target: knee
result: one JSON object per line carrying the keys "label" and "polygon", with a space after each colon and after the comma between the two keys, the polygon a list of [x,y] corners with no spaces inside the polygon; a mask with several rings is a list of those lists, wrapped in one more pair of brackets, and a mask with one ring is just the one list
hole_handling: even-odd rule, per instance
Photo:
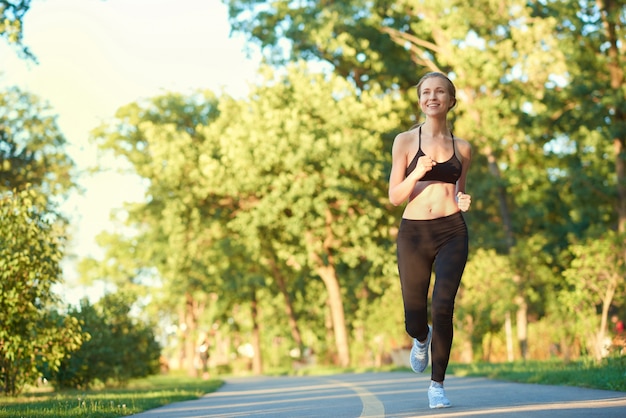
{"label": "knee", "polygon": [[405,329],[408,335],[414,338],[422,339],[426,336],[428,332],[427,325],[427,316],[426,309],[422,311],[407,311],[405,314]]}
{"label": "knee", "polygon": [[419,328],[415,322],[406,322],[405,325],[405,329],[408,335],[412,337],[413,338],[418,338],[419,336],[420,329]]}

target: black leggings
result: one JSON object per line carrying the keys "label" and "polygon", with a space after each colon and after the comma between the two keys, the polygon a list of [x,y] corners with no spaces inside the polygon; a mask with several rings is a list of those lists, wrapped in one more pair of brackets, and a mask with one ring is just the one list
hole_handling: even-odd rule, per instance
{"label": "black leggings", "polygon": [[428,333],[428,309],[427,302],[433,264],[434,264],[435,282],[432,297],[431,313],[433,327],[432,346],[432,370],[431,379],[443,383],[449,359],[453,336],[453,327],[452,322],[455,299],[468,256],[468,234],[466,224],[460,211],[455,214],[431,220],[416,220],[402,219],[399,230],[397,241],[398,268],[400,277],[404,307],[406,332],[412,337],[424,342]]}

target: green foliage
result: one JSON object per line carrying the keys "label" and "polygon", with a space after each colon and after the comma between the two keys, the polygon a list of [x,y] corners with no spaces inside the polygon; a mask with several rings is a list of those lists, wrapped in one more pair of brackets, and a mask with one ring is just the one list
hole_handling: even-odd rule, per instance
{"label": "green foliage", "polygon": [[134,378],[144,377],[159,372],[160,345],[155,340],[152,324],[146,324],[132,318],[130,314],[130,302],[120,294],[108,294],[93,306],[86,300],[81,301],[80,307],[70,309],[71,315],[79,320],[83,331],[89,335],[89,339],[75,352],[63,360],[57,370],[49,370],[46,376],[57,388],[89,388],[98,383],[122,385]]}
{"label": "green foliage", "polygon": [[[243,317],[254,300],[269,317],[286,316],[266,326],[264,344],[272,344],[274,332],[297,341],[299,334],[322,355],[334,356],[332,331],[341,327],[333,314],[343,310],[349,334],[359,344],[402,344],[396,328],[401,313],[392,304],[398,298],[393,239],[401,211],[390,207],[386,194],[391,138],[420,117],[408,114],[416,92],[408,90],[424,71],[437,70],[448,73],[457,86],[458,105],[452,114],[453,133],[472,142],[474,158],[467,186],[474,203],[467,215],[472,250],[456,308],[463,334],[477,349],[487,335],[501,334],[504,318],[518,310],[532,322],[566,324],[553,330],[554,340],[562,343],[577,338],[577,331],[567,329],[572,309],[586,308],[581,330],[599,322],[606,311],[624,303],[617,287],[614,298],[582,298],[593,276],[622,261],[607,257],[604,247],[584,244],[592,264],[584,265],[582,252],[568,246],[584,236],[603,235],[626,219],[623,186],[623,102],[624,83],[619,83],[619,69],[623,67],[623,25],[614,24],[625,6],[619,1],[605,7],[591,2],[460,1],[286,2],[261,3],[249,0],[229,0],[232,27],[264,47],[265,57],[279,69],[260,68],[260,82],[243,101],[202,91],[189,96],[168,94],[121,108],[114,123],[94,130],[94,139],[100,147],[126,159],[148,187],[144,203],[126,207],[127,225],[136,229],[136,237],[100,236],[100,243],[108,249],[104,264],[90,259],[84,270],[89,280],[104,280],[140,295],[140,287],[158,283],[153,306],[192,336],[195,328]],[[235,340],[246,339],[256,324],[244,318],[231,330]],[[574,283],[578,269],[586,278],[583,285]],[[324,69],[319,74],[300,59]],[[379,330],[386,335],[372,343]],[[365,356],[369,345],[357,354]]]}
{"label": "green foliage", "polygon": [[409,24],[410,19],[406,14],[406,8],[399,4],[387,1],[364,2],[360,0],[354,0],[337,2],[321,1],[295,3],[286,1],[263,3],[253,0],[227,0],[231,25],[234,31],[239,32],[262,47],[269,62],[281,65],[288,61],[321,61],[332,67],[335,74],[350,80],[358,87],[366,90],[374,86],[381,86],[383,90],[399,87],[403,90],[409,89],[417,67],[407,56],[407,50],[381,31],[381,27],[389,24],[399,27]]}
{"label": "green foliage", "polygon": [[472,327],[470,335],[479,336],[491,331],[499,329],[503,326],[505,313],[514,309],[513,298],[515,294],[515,286],[513,282],[514,271],[511,265],[510,259],[506,256],[497,254],[494,250],[485,250],[480,248],[473,252],[467,264],[459,291],[456,313],[461,323],[466,322]]}
{"label": "green foliage", "polygon": [[[251,93],[248,101],[224,108],[219,119],[207,127],[207,137],[225,137],[221,159],[207,166],[206,177],[213,180],[212,169],[221,171],[226,167],[232,172],[219,187],[224,187],[239,200],[240,209],[228,224],[232,236],[245,245],[249,266],[261,270],[261,275],[276,275],[276,268],[287,281],[288,293],[296,300],[301,293],[311,291],[311,285],[301,289],[298,278],[322,279],[326,288],[322,294],[309,295],[328,305],[333,317],[332,328],[336,331],[345,329],[344,311],[350,314],[347,323],[351,323],[358,309],[357,295],[362,294],[374,299],[383,293],[392,277],[380,275],[388,268],[389,228],[385,207],[389,207],[386,196],[386,177],[384,161],[383,135],[399,123],[395,115],[396,103],[376,90],[359,92],[342,78],[313,72],[302,63],[287,67],[283,76],[264,68],[266,81]],[[332,291],[336,279],[340,288],[340,300]],[[247,283],[257,274],[255,269],[242,282]],[[328,339],[320,326],[319,339]],[[295,308],[304,311],[311,308],[305,305]]]}
{"label": "green foliage", "polygon": [[[114,282],[118,288],[139,295],[145,294],[151,290],[153,303],[149,309],[161,318],[178,320],[180,312],[188,309],[189,323],[180,326],[187,331],[181,334],[181,345],[192,351],[199,320],[205,328],[211,326],[212,319],[203,312],[214,300],[212,295],[223,294],[225,305],[230,303],[230,293],[219,292],[237,270],[230,268],[231,243],[224,226],[234,207],[233,199],[225,196],[220,186],[227,180],[216,175],[207,182],[203,171],[212,158],[221,152],[218,142],[206,136],[203,127],[215,120],[219,114],[216,97],[211,91],[199,91],[190,95],[168,94],[125,106],[118,110],[114,124],[106,124],[94,130],[93,139],[101,148],[127,160],[146,185],[146,199],[144,203],[126,206],[126,224],[138,232],[135,236],[115,236],[105,233],[98,237],[99,243],[107,249],[105,262],[98,265],[94,260],[82,266],[87,279]],[[148,289],[156,284],[160,287]]]}
{"label": "green foliage", "polygon": [[[218,116],[216,97],[210,92],[198,92],[189,96],[169,94],[141,103],[129,104],[118,111],[116,124],[112,126],[104,125],[94,130],[93,139],[100,147],[126,159],[148,186],[146,203],[127,207],[127,223],[143,233],[130,238],[114,237],[103,234],[99,239],[102,246],[109,248],[108,266],[95,273],[95,277],[114,280],[117,285],[139,284],[142,273],[148,268],[156,268],[164,281],[166,297],[173,302],[171,295],[182,295],[186,292],[195,293],[201,288],[207,290],[204,274],[209,267],[217,268],[223,259],[220,245],[210,245],[221,239],[220,225],[227,214],[223,212],[220,203],[221,195],[201,186],[204,181],[201,154],[202,148],[215,146],[200,129]],[[221,182],[220,178],[213,178],[216,188]]]}
{"label": "green foliage", "polygon": [[18,394],[25,384],[36,382],[40,375],[37,369],[45,362],[55,371],[64,357],[79,347],[83,339],[77,320],[70,316],[61,316],[51,311],[59,299],[52,289],[54,285],[61,282],[61,238],[46,220],[45,215],[41,210],[43,197],[31,189],[20,192],[5,193],[0,196],[0,374],[2,391],[11,395]]}
{"label": "green foliage", "polygon": [[[207,307],[209,293],[220,294],[221,309],[250,300],[257,286],[278,286],[279,274],[287,283],[286,292],[293,301],[303,300],[297,315],[308,315],[305,294],[315,292],[303,281],[317,275],[310,254],[317,253],[324,259],[330,250],[341,281],[346,284],[346,303],[356,305],[353,289],[371,286],[371,299],[383,293],[393,269],[386,252],[390,244],[384,230],[371,235],[377,223],[389,223],[381,206],[387,206],[383,135],[397,125],[392,97],[384,97],[375,90],[357,95],[353,86],[341,79],[312,73],[300,66],[291,68],[285,77],[267,73],[267,84],[252,92],[249,100],[236,102],[224,96],[218,104],[211,95],[185,97],[167,96],[147,103],[130,105],[118,112],[118,125],[100,127],[94,134],[100,146],[126,158],[149,183],[150,203],[130,208],[129,225],[140,225],[145,235],[124,242],[108,239],[107,262],[97,275],[113,280],[137,277],[135,265],[154,266],[163,282],[161,308],[173,315],[192,298],[198,307]],[[331,245],[326,249],[316,247],[323,240]],[[182,116],[196,121],[181,125]],[[276,282],[264,280],[274,274]],[[202,310],[192,314],[202,319]],[[323,228],[330,221],[330,231]]]}
{"label": "green foliage", "polygon": [[555,172],[559,178],[557,188],[566,192],[558,195],[566,201],[559,212],[568,223],[569,231],[579,238],[584,236],[589,231],[596,233],[618,224],[624,226],[626,222],[626,205],[624,201],[626,182],[624,167],[624,151],[626,143],[626,114],[623,110],[626,99],[626,87],[623,70],[626,66],[626,57],[623,40],[626,35],[623,19],[626,3],[622,0],[599,3],[585,0],[564,2],[552,1],[532,5],[537,15],[543,19],[555,19],[558,23],[554,33],[560,49],[567,57],[567,73],[562,79],[554,78],[553,83],[560,82],[560,88],[546,91],[546,113],[537,115],[542,126],[550,126],[551,142],[550,157],[559,168]]}
{"label": "green foliage", "polygon": [[[275,78],[270,74],[265,86],[251,93],[250,103],[240,103],[241,108],[222,113],[224,117],[208,128],[214,137],[221,131],[227,131],[226,157],[220,161],[238,175],[228,178],[230,192],[252,201],[229,224],[245,241],[249,250],[261,247],[264,238],[272,237],[273,250],[284,266],[291,259],[294,266],[314,268],[308,254],[312,251],[321,254],[330,251],[339,263],[344,263],[360,275],[368,270],[357,272],[366,254],[378,265],[384,264],[386,257],[377,246],[377,237],[386,231],[376,231],[376,225],[387,223],[382,205],[386,205],[384,151],[380,137],[399,123],[394,114],[393,101],[389,98],[383,99],[374,92],[358,96],[349,84],[335,76],[326,81],[323,75],[310,73],[300,65],[289,68],[284,78]],[[245,115],[244,120],[235,120],[236,114]]]}
{"label": "green foliage", "polygon": [[599,237],[593,236],[579,243],[572,244],[569,249],[573,257],[570,266],[563,272],[564,286],[558,296],[559,304],[568,316],[579,318],[566,326],[571,335],[587,342],[586,350],[599,360],[603,355],[604,340],[607,330],[609,311],[610,307],[614,305],[619,306],[624,304],[626,290],[624,278],[626,274],[625,261],[626,247],[624,234],[620,234],[614,231],[608,231]]}
{"label": "green foliage", "polygon": [[66,141],[49,106],[36,97],[15,87],[0,92],[0,192],[31,187],[39,191],[48,200],[48,211],[54,209],[54,205],[75,186],[72,179],[74,163],[64,149]]}
{"label": "green foliage", "polygon": [[5,39],[11,45],[15,46],[17,52],[20,57],[34,60],[35,58],[28,48],[23,43],[23,21],[24,15],[29,11],[31,0],[13,0],[11,1],[4,1],[0,3],[0,37]]}
{"label": "green foliage", "polygon": [[574,244],[569,247],[573,257],[570,267],[564,271],[565,285],[561,300],[564,305],[568,307],[571,314],[584,316],[596,312],[597,307],[602,305],[605,297],[615,295],[622,304],[624,299],[624,276],[626,272],[625,263],[623,255],[626,250],[624,235],[612,231],[608,231],[599,237],[591,237],[582,242]]}

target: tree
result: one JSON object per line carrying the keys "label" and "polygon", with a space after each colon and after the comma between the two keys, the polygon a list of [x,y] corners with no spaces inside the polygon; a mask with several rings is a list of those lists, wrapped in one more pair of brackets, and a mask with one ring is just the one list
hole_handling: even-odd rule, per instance
{"label": "tree", "polygon": [[[552,211],[561,214],[562,234],[571,244],[571,249],[564,249],[564,253],[574,255],[562,257],[563,274],[573,279],[575,265],[588,274],[598,274],[600,289],[590,290],[588,280],[562,287],[559,300],[577,301],[584,306],[570,307],[563,315],[569,318],[572,313],[584,309],[588,313],[580,316],[582,322],[572,327],[580,340],[589,343],[587,350],[597,359],[601,351],[599,338],[604,334],[604,310],[611,307],[604,304],[610,299],[610,272],[620,271],[615,268],[626,260],[626,252],[620,245],[612,248],[621,253],[622,261],[606,256],[605,247],[594,245],[599,236],[607,247],[615,230],[623,233],[626,225],[626,104],[625,69],[624,21],[626,14],[626,4],[622,1],[585,1],[557,2],[551,1],[543,4],[535,3],[536,14],[545,19],[559,19],[554,35],[559,41],[559,47],[568,58],[568,74],[560,81],[560,88],[552,90],[546,96],[547,111],[542,115],[542,124],[551,126],[554,138],[550,144],[550,158],[554,158],[558,169],[553,171],[556,189],[566,191],[557,197],[562,203]],[[586,293],[588,298],[595,293],[594,302],[579,299]],[[602,315],[597,316],[590,305],[594,305]],[[590,329],[597,329],[592,338],[588,338]],[[580,324],[585,328],[585,336],[579,331]],[[588,263],[596,263],[594,273]],[[620,300],[612,300],[619,307]],[[619,278],[623,282],[624,272]]]}
{"label": "tree", "polygon": [[267,82],[251,93],[250,100],[239,104],[238,118],[224,112],[221,119],[206,129],[226,137],[226,154],[220,161],[234,173],[228,184],[243,205],[229,225],[239,239],[246,243],[255,263],[269,268],[266,248],[271,245],[271,253],[288,277],[296,277],[301,274],[321,279],[324,285],[338,364],[345,366],[350,365],[349,334],[345,313],[354,314],[357,290],[374,286],[368,280],[386,280],[378,276],[389,261],[389,232],[386,215],[381,206],[388,205],[383,158],[383,136],[398,125],[393,98],[383,96],[378,89],[359,93],[341,77],[316,74],[302,64],[289,66],[284,77],[265,69]]}
{"label": "tree", "polygon": [[19,393],[25,384],[35,382],[40,375],[38,369],[44,362],[53,370],[58,368],[61,360],[69,353],[79,348],[84,338],[76,318],[71,316],[59,317],[52,310],[59,299],[52,289],[54,285],[61,282],[62,237],[50,224],[41,208],[43,198],[31,189],[18,192],[5,193],[0,196],[0,374],[3,391],[11,395]]}
{"label": "tree", "polygon": [[[525,164],[530,159],[543,153],[543,145],[550,139],[540,136],[535,138],[529,130],[533,125],[532,116],[545,106],[542,101],[546,91],[556,87],[551,79],[565,73],[564,57],[555,39],[547,35],[553,32],[555,21],[550,19],[536,19],[524,0],[504,4],[485,1],[471,3],[454,1],[340,2],[309,2],[301,5],[296,19],[290,19],[291,2],[278,2],[263,8],[251,1],[231,0],[230,14],[234,30],[243,32],[269,50],[270,62],[276,62],[273,47],[288,44],[296,57],[316,58],[329,63],[334,72],[348,77],[364,89],[378,82],[385,89],[405,91],[418,80],[419,72],[438,71],[449,74],[457,84],[459,100],[453,123],[454,133],[472,142],[475,153],[468,189],[478,197],[468,218],[472,242],[507,253],[516,245],[517,235],[529,228],[545,227],[549,213],[531,210],[539,206],[546,195],[526,191],[537,189],[548,193],[551,188],[545,163]],[[518,318],[527,317],[524,292],[520,292]],[[397,46],[389,48],[390,58],[376,49],[391,42]],[[522,284],[525,271],[510,278]],[[528,214],[528,208],[534,216],[514,218],[516,213]],[[533,179],[532,189],[519,179]],[[523,168],[525,176],[520,176],[516,170]],[[521,329],[520,338],[525,339],[525,331]]]}
{"label": "tree", "polygon": [[608,328],[609,309],[616,299],[623,304],[625,288],[624,278],[626,271],[623,255],[626,241],[624,235],[613,231],[608,231],[600,237],[590,239],[570,247],[573,258],[570,268],[563,272],[567,287],[562,291],[559,299],[567,310],[568,314],[580,318],[576,323],[576,334],[581,340],[587,342],[587,348],[594,358],[599,361],[607,348],[605,344]]}
{"label": "tree", "polygon": [[[109,248],[106,263],[114,268],[99,268],[93,276],[106,280],[114,279],[118,286],[141,284],[141,271],[153,269],[152,280],[160,283],[162,288],[152,296],[160,303],[159,308],[167,314],[173,316],[180,329],[181,358],[190,374],[195,374],[194,363],[197,335],[205,310],[226,280],[230,268],[223,252],[229,248],[223,226],[233,204],[231,197],[226,197],[220,192],[222,177],[214,177],[215,186],[207,190],[201,187],[204,167],[201,152],[212,145],[200,128],[210,123],[218,116],[217,98],[211,91],[198,92],[187,96],[171,93],[143,102],[130,104],[119,109],[113,124],[106,124],[94,130],[93,139],[102,150],[109,151],[129,162],[132,170],[146,182],[146,202],[125,207],[127,225],[137,231],[137,235],[126,239],[101,236]],[[131,251],[120,251],[125,247]],[[221,152],[217,146],[215,152]]]}
{"label": "tree", "polygon": [[[598,185],[591,176],[597,173],[601,178],[602,187],[595,191],[594,204],[601,211],[610,210],[611,223],[615,223],[618,230],[622,232],[626,231],[626,76],[626,46],[623,41],[626,36],[624,21],[626,17],[626,4],[623,0],[597,1],[582,0],[565,2],[551,1],[535,5],[536,12],[545,19],[558,18],[559,22],[554,34],[559,40],[559,45],[568,58],[568,73],[562,88],[552,92],[548,99],[551,104],[548,116],[556,131],[574,142],[574,155],[570,155],[573,148],[568,147],[566,154],[578,176],[573,176],[568,185],[576,196],[575,206],[587,198],[589,189],[595,189]],[[595,167],[592,171],[587,167],[588,161],[593,154],[603,154],[601,165],[607,165],[606,156],[612,156],[607,171]],[[579,221],[588,224],[591,219]]]}
{"label": "tree", "polygon": [[[557,257],[573,240],[622,226],[623,159],[623,24],[623,2],[504,2],[415,1],[275,2],[269,4],[248,0],[229,0],[232,28],[260,43],[268,61],[289,75],[284,79],[271,74],[246,102],[222,98],[205,108],[194,102],[183,107],[162,101],[149,107],[129,107],[118,128],[106,133],[108,146],[127,156],[139,174],[151,182],[147,205],[139,205],[130,217],[147,232],[136,239],[150,254],[172,298],[168,302],[180,307],[180,318],[190,331],[203,315],[205,293],[219,290],[225,313],[232,306],[256,307],[260,323],[250,327],[262,331],[263,308],[277,301],[269,295],[281,291],[291,335],[298,346],[304,340],[302,322],[330,330],[328,341],[345,339],[336,334],[341,315],[331,299],[343,304],[343,323],[362,325],[367,309],[387,296],[382,289],[393,284],[393,259],[388,253],[401,212],[386,208],[386,178],[391,131],[400,131],[401,119],[415,121],[419,116],[409,115],[410,88],[424,71],[443,71],[456,82],[459,100],[452,126],[455,134],[473,143],[474,157],[468,188],[476,198],[467,217],[472,248],[493,249],[507,258],[508,289],[514,288],[519,346],[524,357],[528,343],[527,323],[546,314],[557,315],[552,298],[561,285],[559,272],[568,267],[569,257]],[[325,70],[328,80],[312,82],[280,66],[302,58]],[[344,162],[345,151],[339,138],[359,152],[357,161],[378,174],[368,178]],[[347,116],[342,109],[352,108],[351,100],[374,108],[369,121]],[[381,139],[376,151],[353,146],[355,132]],[[395,112],[396,122],[383,121],[384,130],[372,125],[378,112]],[[328,94],[324,81],[346,79],[350,85]],[[486,275],[494,272],[480,257],[475,265]],[[345,344],[340,342],[333,353],[346,362]],[[508,330],[513,327],[504,311],[504,326]],[[316,306],[307,311],[306,300],[315,300]],[[337,316],[325,322],[322,312]],[[370,219],[358,212],[362,203]],[[470,303],[468,316],[477,313]],[[382,102],[394,98],[391,108]]]}
{"label": "tree", "polygon": [[[96,131],[96,139],[103,147],[127,158],[142,177],[149,181],[148,202],[131,209],[128,222],[143,232],[132,240],[140,251],[133,251],[131,257],[152,254],[144,259],[157,269],[172,307],[181,307],[179,322],[189,342],[212,292],[232,306],[246,303],[261,316],[268,295],[259,288],[268,286],[282,292],[294,341],[298,340],[298,313],[289,303],[312,291],[306,280],[322,278],[332,319],[330,327],[340,364],[349,364],[348,329],[343,303],[356,306],[356,290],[369,289],[370,298],[383,292],[386,286],[382,281],[396,279],[392,276],[379,277],[391,262],[387,254],[389,229],[375,230],[379,221],[389,228],[382,205],[386,204],[386,178],[382,156],[384,134],[397,124],[392,97],[384,97],[376,90],[358,95],[352,86],[336,77],[329,79],[300,67],[293,67],[285,79],[267,72],[267,86],[260,87],[244,102],[222,97],[217,107],[213,100],[177,97],[155,98],[148,106],[132,105],[118,111],[119,122]],[[320,321],[322,330],[326,311],[322,310]],[[299,310],[311,309],[304,304]]]}
{"label": "tree", "polygon": [[65,196],[74,186],[72,176],[75,163],[64,150],[66,141],[57,124],[56,118],[48,105],[41,102],[37,97],[14,87],[0,93],[0,192],[14,189],[21,190],[27,187],[32,187],[48,198],[47,209],[52,211],[59,198]]}
{"label": "tree", "polygon": [[23,43],[23,18],[30,8],[31,0],[5,0],[0,2],[0,37],[4,38],[9,44],[14,46],[19,56],[25,59],[35,60],[34,56],[30,51]]}
{"label": "tree", "polygon": [[229,6],[229,14],[232,30],[240,33],[260,45],[267,61],[271,64],[280,66],[287,62],[295,62],[301,60],[322,62],[330,66],[335,74],[352,81],[359,89],[368,89],[372,86],[377,86],[383,90],[393,90],[399,87],[402,91],[406,91],[414,79],[417,68],[404,45],[381,32],[380,28],[389,25],[400,28],[410,23],[411,17],[406,10],[411,8],[401,2],[378,1],[366,2],[357,0],[300,2],[280,1],[262,4],[254,0],[224,0]]}
{"label": "tree", "polygon": [[[466,362],[473,362],[476,358],[473,348],[477,346],[481,348],[481,360],[491,361],[491,338],[486,346],[482,346],[485,339],[506,325],[508,316],[515,308],[513,300],[515,289],[510,277],[514,274],[508,257],[499,254],[494,250],[477,249],[468,261],[457,299],[456,317],[463,334],[460,339],[455,338],[456,341],[461,341],[462,347],[461,359]],[[508,348],[507,357],[509,361],[513,360],[513,352],[512,341],[508,341],[511,335],[507,335],[507,344]]]}

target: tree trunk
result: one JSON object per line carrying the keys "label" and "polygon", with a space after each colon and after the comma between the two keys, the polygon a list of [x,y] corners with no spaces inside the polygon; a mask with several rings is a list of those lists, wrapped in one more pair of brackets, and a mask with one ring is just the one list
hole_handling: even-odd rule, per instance
{"label": "tree trunk", "polygon": [[[617,192],[618,200],[617,204],[618,226],[618,231],[622,233],[626,232],[626,145],[626,138],[616,138],[613,140],[614,146],[614,151],[616,162],[617,186]],[[626,125],[626,119],[621,121],[621,124]]]}
{"label": "tree trunk", "polygon": [[347,329],[345,321],[345,317],[340,285],[335,267],[334,257],[332,253],[332,245],[336,244],[332,229],[332,225],[334,221],[331,210],[328,207],[326,211],[325,228],[325,235],[322,244],[323,257],[314,250],[320,247],[311,231],[307,231],[305,236],[309,249],[309,259],[311,260],[314,270],[322,280],[326,288],[334,333],[335,342],[338,358],[338,364],[343,367],[350,366],[350,358]]}
{"label": "tree trunk", "polygon": [[261,335],[259,323],[259,319],[258,304],[256,296],[256,292],[254,289],[252,293],[251,310],[251,317],[253,325],[252,338],[252,342],[254,354],[252,360],[252,369],[254,374],[258,375],[262,374],[263,370],[262,363],[261,340]]}
{"label": "tree trunk", "polygon": [[460,363],[471,364],[474,358],[474,353],[472,341],[472,337],[474,333],[474,319],[471,315],[467,315],[465,319],[463,327],[467,337],[462,339],[461,352],[460,359]]}
{"label": "tree trunk", "polygon": [[186,295],[185,312],[185,333],[186,337],[185,342],[185,358],[186,362],[185,366],[189,376],[197,376],[196,363],[196,341],[195,336],[197,328],[197,322],[194,310],[194,301],[191,294],[187,293]]}
{"label": "tree trunk", "polygon": [[184,330],[185,340],[184,344],[185,356],[185,367],[189,376],[197,376],[197,362],[198,358],[197,343],[198,320],[205,308],[205,304],[197,301],[191,293],[187,292],[185,295],[184,322]]}
{"label": "tree trunk", "polygon": [[340,287],[334,267],[330,266],[320,266],[316,269],[318,274],[322,279],[328,293],[328,301],[331,315],[335,341],[337,352],[339,365],[347,368],[350,364],[350,358],[346,324]]}
{"label": "tree trunk", "polygon": [[515,244],[515,240],[513,232],[512,219],[506,197],[507,197],[507,193],[506,189],[502,184],[502,177],[495,157],[490,146],[485,146],[483,152],[487,159],[489,171],[496,180],[497,184],[497,195],[502,219],[502,223],[505,235],[507,251],[510,251]]}
{"label": "tree trunk", "polygon": [[[607,110],[609,115],[613,115],[609,130],[612,134],[613,147],[616,171],[616,183],[617,201],[616,206],[618,229],[620,233],[626,233],[626,139],[624,130],[618,127],[626,126],[626,100],[622,88],[626,80],[624,68],[620,51],[620,40],[617,30],[621,13],[621,2],[606,1],[598,0],[597,3],[609,48],[606,48],[607,68],[610,79],[611,90],[614,95],[614,99],[607,102],[611,103]],[[608,312],[615,293],[618,281],[624,278],[615,276],[615,280],[608,280],[608,285],[603,299],[600,328],[597,335],[596,354],[596,359],[600,360],[604,354],[604,340],[607,330]],[[626,251],[621,256],[626,262]]]}
{"label": "tree trunk", "polygon": [[608,325],[609,321],[608,319],[609,313],[619,282],[622,278],[617,275],[613,275],[610,279],[607,280],[607,285],[602,300],[601,320],[596,339],[596,346],[594,352],[595,360],[600,361],[607,353],[608,348],[605,342],[605,338],[608,333]]}
{"label": "tree trunk", "polygon": [[292,301],[287,287],[285,278],[278,266],[274,257],[270,255],[269,261],[273,276],[285,301],[285,310],[292,337],[301,355],[302,355],[304,347],[294,311]]}
{"label": "tree trunk", "polygon": [[512,328],[511,314],[508,310],[505,314],[505,330],[506,338],[507,356],[507,360],[510,362],[514,361],[513,339]]}
{"label": "tree trunk", "polygon": [[332,346],[330,342],[334,341],[334,328],[332,322],[332,317],[330,305],[328,298],[326,300],[326,307],[324,315],[325,337],[328,344],[328,358],[331,360],[332,364],[338,364],[336,344],[334,349],[331,349]]}
{"label": "tree trunk", "polygon": [[[617,27],[621,10],[620,2],[603,1],[598,0],[597,3],[608,43],[606,51],[607,59],[607,68],[610,79],[611,90],[616,94],[614,100],[610,101],[612,105],[609,109],[609,114],[613,114],[613,127],[625,126],[626,122],[626,98],[621,91],[625,81],[624,67],[621,62],[620,49],[619,43],[624,41],[619,39],[617,32]],[[617,190],[618,200],[617,204],[618,226],[619,232],[626,232],[626,139],[624,135],[624,131],[617,128],[614,134],[613,140],[617,179]]]}
{"label": "tree trunk", "polygon": [[521,356],[523,360],[527,360],[528,356],[528,348],[527,325],[527,315],[528,307],[525,299],[522,294],[518,294],[515,298],[515,301],[518,307],[516,316],[517,328],[517,337]]}
{"label": "tree trunk", "polygon": [[177,335],[178,339],[178,363],[177,368],[180,370],[186,370],[186,345],[187,335],[186,331],[185,310],[184,306],[178,308],[178,331]]}

